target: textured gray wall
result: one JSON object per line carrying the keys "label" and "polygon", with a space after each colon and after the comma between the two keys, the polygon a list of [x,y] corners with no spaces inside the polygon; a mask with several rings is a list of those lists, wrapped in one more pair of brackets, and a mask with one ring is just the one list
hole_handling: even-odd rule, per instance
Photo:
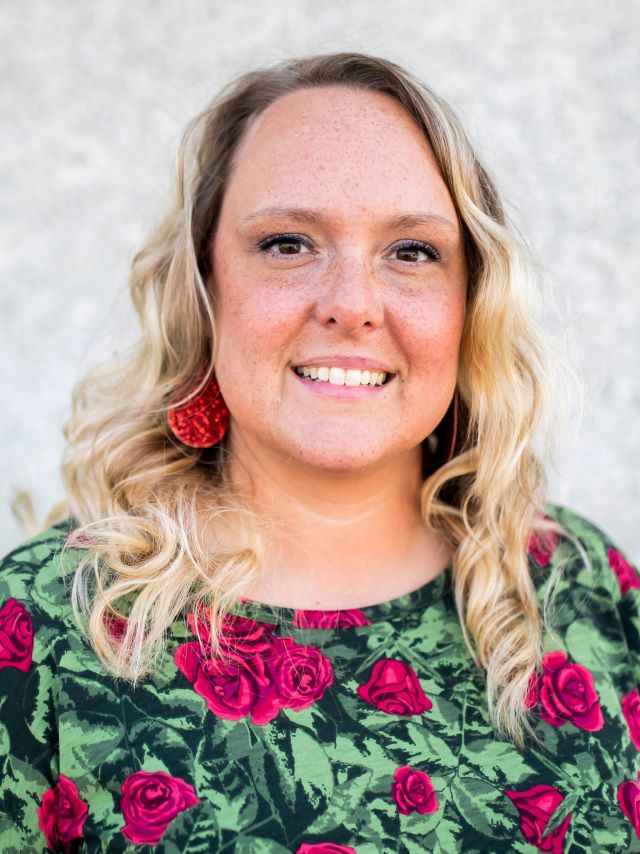
{"label": "textured gray wall", "polygon": [[207,2],[155,0],[56,3],[0,0],[1,127],[2,361],[0,551],[5,551],[22,537],[7,508],[13,487],[30,489],[42,514],[59,495],[58,462],[71,387],[90,362],[128,341],[133,331],[126,292],[127,264],[167,194],[175,150],[184,124],[229,77],[252,66],[293,55],[340,49],[366,50],[399,61],[450,100],[461,114],[544,267],[547,286],[564,319],[553,324],[565,334],[588,387],[586,418],[563,438],[550,498],[574,507],[602,525],[635,560],[640,559],[639,488],[640,362],[637,327],[640,307],[638,234],[639,162],[638,156],[639,4],[629,0],[606,4],[589,0],[411,2],[375,0],[307,2]]}

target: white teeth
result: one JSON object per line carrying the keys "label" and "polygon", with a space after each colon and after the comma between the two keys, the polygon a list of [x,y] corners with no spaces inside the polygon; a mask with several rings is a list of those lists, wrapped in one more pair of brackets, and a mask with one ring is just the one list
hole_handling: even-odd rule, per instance
{"label": "white teeth", "polygon": [[366,370],[362,371],[355,369],[345,369],[338,367],[321,367],[301,366],[295,368],[296,373],[302,376],[321,382],[329,382],[336,385],[345,385],[354,387],[361,385],[379,386],[383,384],[387,377],[387,373]]}

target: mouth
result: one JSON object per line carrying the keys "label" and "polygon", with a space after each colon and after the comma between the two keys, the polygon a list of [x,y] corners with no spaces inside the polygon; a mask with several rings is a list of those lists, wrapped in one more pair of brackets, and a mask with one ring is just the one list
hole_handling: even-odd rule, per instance
{"label": "mouth", "polygon": [[292,370],[300,377],[316,383],[327,383],[332,385],[353,387],[366,386],[373,387],[387,385],[396,375],[391,372],[363,370],[330,366],[302,366],[293,366]]}

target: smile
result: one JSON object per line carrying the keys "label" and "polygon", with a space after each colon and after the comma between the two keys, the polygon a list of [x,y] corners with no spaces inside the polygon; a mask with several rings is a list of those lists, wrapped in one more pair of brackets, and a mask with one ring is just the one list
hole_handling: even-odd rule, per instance
{"label": "smile", "polygon": [[360,386],[379,386],[384,384],[394,375],[383,372],[353,369],[345,369],[340,367],[318,366],[301,366],[292,368],[297,375],[321,383],[328,383],[335,385],[355,387]]}

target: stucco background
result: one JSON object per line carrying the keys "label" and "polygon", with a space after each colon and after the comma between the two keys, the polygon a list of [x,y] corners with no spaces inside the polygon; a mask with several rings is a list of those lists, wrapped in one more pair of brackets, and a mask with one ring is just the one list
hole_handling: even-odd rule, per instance
{"label": "stucco background", "polygon": [[600,524],[634,560],[640,560],[639,487],[640,456],[638,196],[640,180],[638,109],[640,4],[627,0],[607,4],[586,0],[405,2],[380,0],[260,2],[208,2],[155,0],[54,3],[0,1],[1,108],[0,211],[2,301],[0,551],[5,552],[23,537],[8,508],[13,488],[29,489],[41,514],[61,495],[57,468],[72,385],[90,364],[130,340],[135,331],[125,286],[129,261],[165,200],[181,130],[188,120],[233,74],[292,55],[347,49],[365,50],[398,61],[450,100],[462,118],[536,252],[553,307],[548,321],[565,341],[586,382],[586,415],[562,436],[556,474],[552,472],[550,498],[572,506]]}

